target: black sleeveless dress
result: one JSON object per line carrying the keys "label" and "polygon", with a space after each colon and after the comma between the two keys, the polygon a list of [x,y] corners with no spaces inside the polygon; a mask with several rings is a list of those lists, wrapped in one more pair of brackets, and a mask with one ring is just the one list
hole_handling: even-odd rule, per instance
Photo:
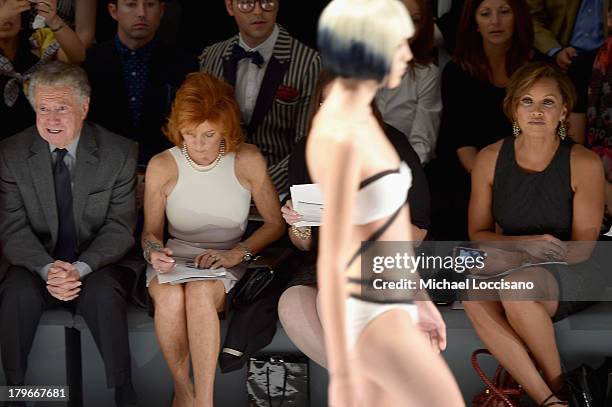
{"label": "black sleeveless dress", "polygon": [[[574,193],[571,187],[571,176],[570,155],[573,143],[567,140],[561,142],[549,165],[541,172],[527,172],[518,165],[515,158],[514,137],[510,136],[504,139],[496,164],[493,187],[493,216],[496,222],[502,229],[504,235],[516,236],[550,234],[563,241],[571,241],[573,214],[573,203]],[[578,300],[587,297],[589,265],[583,264],[563,266],[564,265],[546,266],[559,284],[560,305],[552,320],[557,321],[592,304],[592,302]]]}

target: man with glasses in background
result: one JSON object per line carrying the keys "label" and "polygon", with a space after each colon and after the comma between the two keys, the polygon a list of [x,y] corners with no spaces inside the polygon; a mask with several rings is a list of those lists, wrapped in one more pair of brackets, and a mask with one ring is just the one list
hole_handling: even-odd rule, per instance
{"label": "man with glasses in background", "polygon": [[269,172],[279,193],[287,192],[287,172],[289,157],[293,147],[306,134],[309,101],[320,71],[320,60],[317,52],[293,38],[284,28],[276,23],[280,0],[224,0],[227,11],[235,20],[239,29],[238,35],[205,48],[200,57],[200,69],[223,78],[235,88],[235,96],[240,107],[242,123],[248,142],[255,144],[267,160]]}

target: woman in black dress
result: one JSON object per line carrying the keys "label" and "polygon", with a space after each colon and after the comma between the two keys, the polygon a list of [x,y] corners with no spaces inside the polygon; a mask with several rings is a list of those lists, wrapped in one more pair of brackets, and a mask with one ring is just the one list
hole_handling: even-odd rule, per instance
{"label": "woman in black dress", "polygon": [[458,42],[452,59],[445,67],[442,74],[442,98],[443,110],[436,152],[437,159],[428,170],[432,192],[433,215],[432,222],[432,232],[437,240],[464,240],[467,236],[467,206],[470,188],[469,177],[477,152],[484,147],[506,136],[511,134],[511,123],[504,115],[502,105],[506,86],[512,73],[531,58],[533,38],[532,20],[524,0],[465,0],[457,34]]}
{"label": "woman in black dress", "polygon": [[[584,243],[597,240],[603,215],[604,201],[604,176],[601,162],[597,154],[567,140],[567,120],[575,100],[574,88],[565,75],[556,67],[539,61],[518,69],[509,81],[503,109],[513,124],[514,137],[510,136],[482,149],[475,160],[472,173],[472,189],[469,210],[469,236],[474,241],[503,242],[522,257],[522,262],[567,261],[567,266],[532,267],[505,277],[506,281],[530,281],[536,285],[531,293],[500,291],[496,293],[500,301],[464,301],[465,309],[480,338],[498,360],[540,406],[557,406],[568,405],[564,400],[562,371],[554,334],[553,323],[591,304],[585,300],[585,294],[594,283],[592,263],[586,268],[584,262],[590,258],[594,244]],[[518,301],[520,294],[529,296]]]}

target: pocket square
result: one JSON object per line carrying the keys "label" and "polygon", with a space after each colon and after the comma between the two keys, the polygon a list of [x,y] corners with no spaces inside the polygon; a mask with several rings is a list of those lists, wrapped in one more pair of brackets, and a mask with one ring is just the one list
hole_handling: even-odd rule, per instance
{"label": "pocket square", "polygon": [[288,86],[282,85],[280,86],[279,86],[276,92],[276,98],[283,102],[287,103],[291,103],[296,101],[299,95],[299,91],[294,88]]}

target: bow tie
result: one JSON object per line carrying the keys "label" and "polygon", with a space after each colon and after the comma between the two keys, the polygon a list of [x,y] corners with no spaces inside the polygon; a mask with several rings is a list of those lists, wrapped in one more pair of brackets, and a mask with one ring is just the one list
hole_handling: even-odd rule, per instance
{"label": "bow tie", "polygon": [[264,59],[262,55],[257,51],[247,51],[241,47],[237,42],[232,49],[232,56],[237,62],[245,58],[250,58],[252,63],[256,65],[260,69],[264,63]]}

